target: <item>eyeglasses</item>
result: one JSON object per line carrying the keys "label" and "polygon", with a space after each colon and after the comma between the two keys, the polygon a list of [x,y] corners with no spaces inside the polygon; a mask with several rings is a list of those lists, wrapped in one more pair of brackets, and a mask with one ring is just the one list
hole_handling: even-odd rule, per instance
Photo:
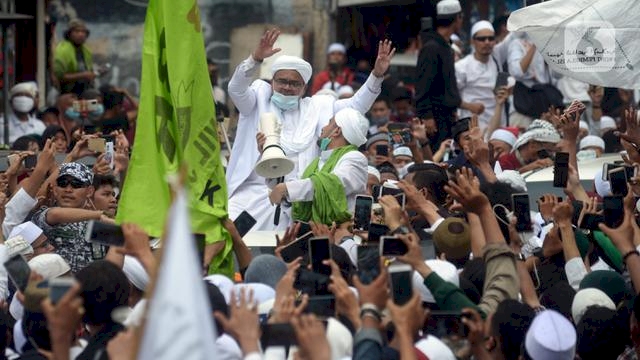
{"label": "eyeglasses", "polygon": [[479,37],[474,37],[474,40],[480,42],[484,42],[488,41],[490,42],[495,41],[495,36],[477,36]]}
{"label": "eyeglasses", "polygon": [[83,188],[87,186],[85,183],[78,180],[74,178],[61,178],[56,180],[57,186],[62,188],[66,188],[67,186],[71,185],[72,188],[76,189]]}
{"label": "eyeglasses", "polygon": [[278,78],[280,79],[274,79],[273,81],[280,86],[284,87],[288,86],[292,88],[297,89],[302,88],[305,84],[299,81],[292,81],[284,79]]}

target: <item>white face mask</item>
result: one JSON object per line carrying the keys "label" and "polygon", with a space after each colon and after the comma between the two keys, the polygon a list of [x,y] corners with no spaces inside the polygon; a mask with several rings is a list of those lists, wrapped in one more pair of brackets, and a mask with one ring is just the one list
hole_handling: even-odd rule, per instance
{"label": "white face mask", "polygon": [[12,106],[15,111],[21,113],[26,113],[30,112],[33,108],[35,104],[35,103],[34,99],[28,96],[24,96],[20,95],[22,96],[15,96],[12,100]]}

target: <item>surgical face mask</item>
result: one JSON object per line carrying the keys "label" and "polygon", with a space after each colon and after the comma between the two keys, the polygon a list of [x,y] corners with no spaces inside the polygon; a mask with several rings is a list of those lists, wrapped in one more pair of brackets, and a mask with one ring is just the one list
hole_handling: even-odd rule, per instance
{"label": "surgical face mask", "polygon": [[275,91],[274,91],[271,98],[271,102],[277,107],[281,110],[284,111],[290,110],[298,106],[299,96],[288,95],[284,95]]}
{"label": "surgical face mask", "polygon": [[75,110],[74,109],[73,107],[69,107],[65,112],[65,116],[70,119],[75,120],[79,120],[81,116],[79,112]]}
{"label": "surgical face mask", "polygon": [[317,143],[320,148],[321,151],[326,151],[331,141],[331,137],[335,131],[335,129],[334,129],[325,137],[318,139]]}
{"label": "surgical face mask", "polygon": [[97,120],[102,116],[104,112],[104,108],[103,104],[97,104],[96,109],[88,114],[88,118],[93,121],[96,120]]}
{"label": "surgical face mask", "polygon": [[382,126],[388,123],[388,117],[371,117],[371,124],[377,126]]}
{"label": "surgical face mask", "polygon": [[12,100],[12,106],[15,111],[21,113],[26,113],[30,112],[33,108],[35,104],[35,103],[34,99],[28,96],[15,96]]}

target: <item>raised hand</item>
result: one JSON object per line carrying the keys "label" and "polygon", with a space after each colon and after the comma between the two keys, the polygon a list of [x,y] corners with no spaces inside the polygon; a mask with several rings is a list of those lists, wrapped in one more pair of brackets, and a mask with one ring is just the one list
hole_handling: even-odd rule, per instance
{"label": "raised hand", "polygon": [[279,48],[275,48],[273,47],[276,41],[281,33],[278,29],[270,29],[265,32],[259,42],[252,54],[252,56],[256,61],[260,62],[269,57],[282,50]]}
{"label": "raised hand", "polygon": [[456,171],[456,182],[450,180],[447,186],[445,186],[445,191],[450,195],[468,211],[479,215],[483,207],[489,205],[489,199],[480,190],[479,180],[474,175],[471,169],[466,168]]}
{"label": "raised hand", "polygon": [[238,297],[232,289],[229,304],[229,310],[230,314],[229,318],[219,311],[214,311],[214,316],[222,326],[227,334],[231,336],[237,341],[245,355],[250,353],[259,351],[260,327],[257,306],[253,296],[253,289],[246,293],[244,288],[242,288]]}
{"label": "raised hand", "polygon": [[326,335],[326,330],[324,324],[312,314],[292,318],[291,324],[294,329],[298,343],[299,350],[299,358],[314,360],[331,360],[331,350]]}
{"label": "raised hand", "polygon": [[389,40],[385,40],[379,42],[378,54],[376,59],[372,73],[375,76],[379,78],[384,76],[388,69],[390,65],[391,58],[394,56],[396,49],[392,47],[392,42]]}

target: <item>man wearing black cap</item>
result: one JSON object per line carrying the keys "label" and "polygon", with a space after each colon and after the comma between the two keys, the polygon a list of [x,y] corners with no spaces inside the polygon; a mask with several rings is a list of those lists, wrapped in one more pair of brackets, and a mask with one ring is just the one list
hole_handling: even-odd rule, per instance
{"label": "man wearing black cap", "polygon": [[432,151],[436,151],[442,141],[450,137],[452,124],[455,118],[455,112],[461,104],[461,99],[456,82],[453,52],[450,45],[450,36],[459,31],[462,25],[462,15],[459,0],[442,0],[437,5],[436,30],[420,33],[423,40],[423,46],[420,50],[417,67],[416,104],[417,116],[424,120],[431,138]]}
{"label": "man wearing black cap", "polygon": [[65,40],[58,44],[54,53],[54,72],[60,84],[60,91],[62,94],[67,93],[74,93],[79,96],[87,89],[92,87],[96,75],[93,70],[93,62],[91,50],[84,44],[89,35],[89,31],[84,22],[78,19],[74,19],[69,22],[68,29],[64,35]]}

